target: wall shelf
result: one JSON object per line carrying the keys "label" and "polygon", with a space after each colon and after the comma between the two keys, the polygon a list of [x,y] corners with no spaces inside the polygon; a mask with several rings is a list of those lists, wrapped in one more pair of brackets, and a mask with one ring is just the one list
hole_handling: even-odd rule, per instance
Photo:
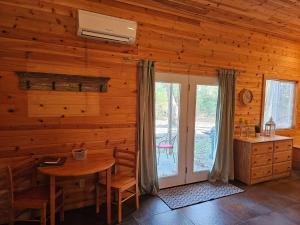
{"label": "wall shelf", "polygon": [[22,90],[28,90],[61,91],[84,92],[107,92],[108,82],[110,78],[108,77],[95,77],[75,75],[55,74],[46,73],[30,72],[15,72],[19,77],[19,85]]}

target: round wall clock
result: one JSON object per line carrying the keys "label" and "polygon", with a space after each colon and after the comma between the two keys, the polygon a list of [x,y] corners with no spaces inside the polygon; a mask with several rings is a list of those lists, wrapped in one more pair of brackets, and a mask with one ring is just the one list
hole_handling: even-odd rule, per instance
{"label": "round wall clock", "polygon": [[251,90],[247,89],[242,89],[239,94],[240,102],[246,105],[250,104],[252,102],[253,98],[253,94]]}

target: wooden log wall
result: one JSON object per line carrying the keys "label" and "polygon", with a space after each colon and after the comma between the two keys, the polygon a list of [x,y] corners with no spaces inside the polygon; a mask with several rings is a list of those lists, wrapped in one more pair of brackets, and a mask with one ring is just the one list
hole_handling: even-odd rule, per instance
{"label": "wooden log wall", "polygon": [[[244,88],[252,89],[255,100],[248,106],[244,106],[237,102],[235,121],[238,122],[239,118],[247,119],[253,125],[258,124],[261,116],[262,84],[264,74],[280,78],[300,80],[300,59],[299,44],[265,34],[253,32],[248,30],[172,14],[165,10],[161,11],[138,6],[134,6],[109,0],[97,1],[89,0],[0,0],[0,165],[10,164],[17,168],[24,161],[33,162],[35,158],[51,154],[69,155],[73,148],[83,146],[89,149],[89,154],[112,153],[113,147],[135,149],[136,121],[136,85],[137,61],[144,58],[156,60],[157,64],[156,71],[215,76],[217,67],[234,68],[240,71],[237,81],[237,98],[240,90]],[[93,104],[97,101],[99,105],[93,112],[82,115],[77,111],[85,107],[85,100],[89,94],[51,92],[25,91],[19,89],[15,71],[73,74],[110,77],[108,92],[93,94]],[[76,36],[76,16],[77,8],[138,21],[137,43],[133,46],[83,39]],[[67,192],[67,209],[93,204],[94,198],[92,183],[94,178],[91,176],[86,178],[86,186],[83,190],[79,188],[77,179],[68,179],[63,181]],[[47,113],[29,104],[35,99],[39,98],[39,104],[46,104],[59,95],[59,103],[51,104],[51,110]],[[284,132],[288,135],[296,134],[300,122],[298,106],[296,129]],[[71,99],[78,97],[78,107],[73,112]],[[20,179],[15,182],[20,185],[24,180]],[[0,199],[6,194],[2,189]],[[4,199],[0,203],[5,204]]]}

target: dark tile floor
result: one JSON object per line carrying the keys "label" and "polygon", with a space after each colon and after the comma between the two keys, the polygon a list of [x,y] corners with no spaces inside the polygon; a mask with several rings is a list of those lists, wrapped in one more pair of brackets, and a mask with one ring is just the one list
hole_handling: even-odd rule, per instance
{"label": "dark tile floor", "polygon": [[[139,210],[135,210],[133,200],[124,205],[124,209],[123,225],[242,225],[295,225],[300,224],[300,171],[293,173],[292,177],[250,186],[244,186],[240,184],[235,184],[247,190],[245,192],[211,201],[190,206],[175,210],[170,210],[168,206],[156,196],[145,196],[141,197],[141,206]],[[96,216],[94,207],[85,208],[66,212],[65,221],[62,225],[100,225],[105,224],[105,211],[103,209],[100,215]],[[113,209],[114,224],[116,224],[116,210]],[[16,223],[16,225],[26,225],[23,223]]]}

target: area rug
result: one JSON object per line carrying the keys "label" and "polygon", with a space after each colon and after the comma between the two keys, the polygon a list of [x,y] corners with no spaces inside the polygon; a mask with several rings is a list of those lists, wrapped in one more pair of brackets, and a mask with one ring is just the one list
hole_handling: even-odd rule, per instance
{"label": "area rug", "polygon": [[171,209],[175,209],[195,204],[215,199],[235,194],[245,191],[231,184],[214,183],[204,182],[200,182],[202,183],[197,183],[186,185],[163,189],[159,191],[158,195]]}

